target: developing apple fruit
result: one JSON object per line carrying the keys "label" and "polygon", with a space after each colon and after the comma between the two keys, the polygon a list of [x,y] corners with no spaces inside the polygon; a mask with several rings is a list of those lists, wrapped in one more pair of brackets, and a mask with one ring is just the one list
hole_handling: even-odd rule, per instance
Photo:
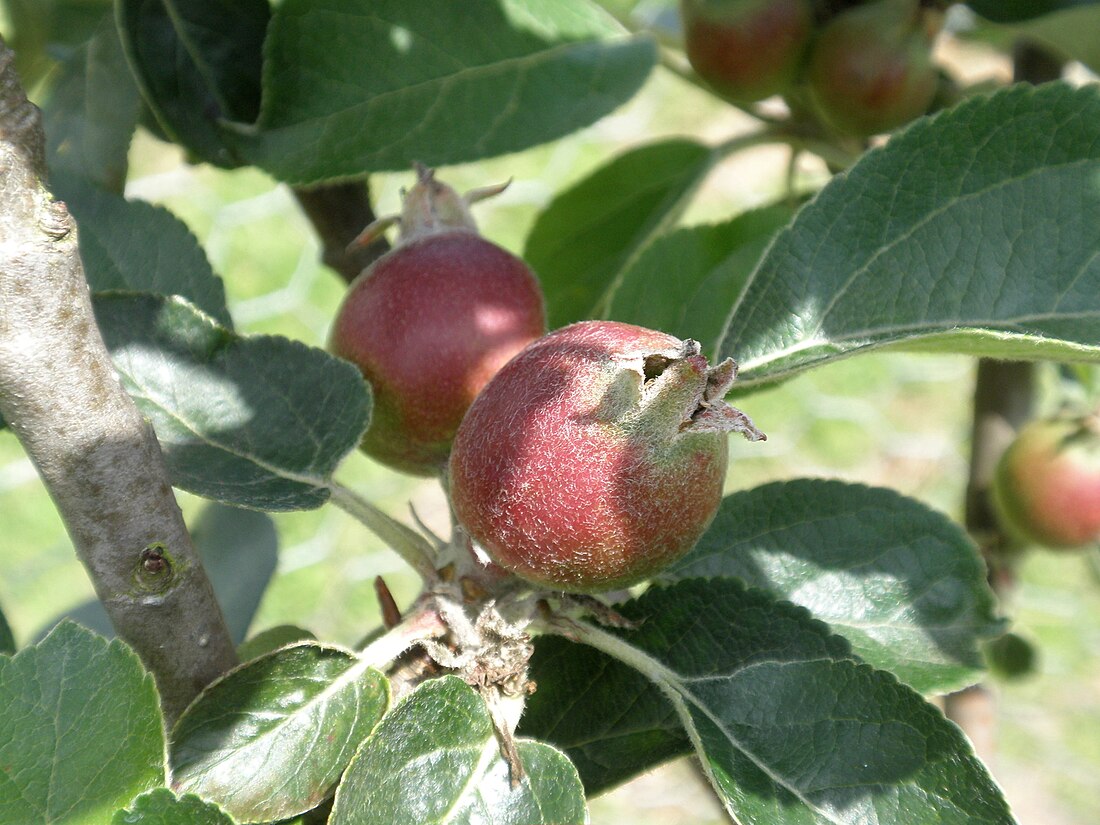
{"label": "developing apple fruit", "polygon": [[727,433],[740,432],[753,441],[765,438],[745,415],[722,401],[737,372],[732,359],[710,367],[696,342],[616,321],[587,321],[564,327],[530,344],[490,381],[471,407],[457,434],[450,461],[450,490],[457,518],[493,561],[526,581],[553,590],[584,593],[620,588],[642,581],[687,552],[707,527],[719,507],[727,463]]}
{"label": "developing apple fruit", "polygon": [[418,181],[404,197],[402,216],[383,219],[368,227],[356,242],[365,244],[391,224],[400,221],[400,236],[394,248],[369,266],[351,284],[336,317],[330,339],[331,352],[356,364],[373,389],[373,414],[361,446],[368,455],[393,468],[416,475],[431,475],[443,471],[454,435],[471,402],[496,371],[527,344],[546,332],[542,292],[533,273],[522,260],[480,236],[467,205],[502,188],[475,190],[464,197],[434,178],[433,171],[420,167]]}
{"label": "developing apple fruit", "polygon": [[813,11],[810,0],[680,0],[686,54],[694,70],[717,92],[728,99],[740,103],[751,103],[784,91],[794,79],[800,67],[813,27]]}
{"label": "developing apple fruit", "polygon": [[1023,541],[1056,549],[1080,548],[1100,540],[1100,413],[1084,417],[1034,421],[1024,427],[1003,455],[996,470],[993,489],[995,507],[1007,531]]}
{"label": "developing apple fruit", "polygon": [[891,130],[927,112],[939,85],[938,74],[931,57],[931,47],[941,14],[937,9],[922,9],[918,0],[876,0],[842,12],[827,24],[812,47],[806,78],[811,96],[824,120],[839,131],[853,135],[866,136]]}

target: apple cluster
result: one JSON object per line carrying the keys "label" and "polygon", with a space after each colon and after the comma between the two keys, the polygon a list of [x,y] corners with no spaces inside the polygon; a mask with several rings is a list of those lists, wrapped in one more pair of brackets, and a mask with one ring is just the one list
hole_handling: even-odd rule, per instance
{"label": "apple cluster", "polygon": [[743,106],[777,94],[786,96],[793,110],[811,109],[823,123],[838,133],[862,137],[889,131],[929,111],[941,80],[930,50],[944,20],[940,5],[922,0],[870,0],[866,2],[827,3],[820,0],[680,0],[685,52],[695,72],[720,96]]}
{"label": "apple cluster", "polygon": [[748,418],[723,400],[737,373],[732,359],[710,366],[698,343],[629,324],[606,321],[583,321],[546,334],[543,298],[537,279],[523,261],[480,236],[467,206],[475,199],[498,190],[478,190],[463,197],[424,168],[405,197],[402,214],[371,225],[360,238],[367,241],[395,222],[401,226],[395,247],[368,267],[350,286],[333,325],[331,351],[357,365],[373,390],[373,415],[361,446],[373,458],[405,473],[442,476],[461,529],[493,563],[530,584],[547,590],[586,593],[624,587],[642,581],[689,550],[708,526],[719,506],[725,477],[728,433],[741,432],[752,441],[764,438]]}

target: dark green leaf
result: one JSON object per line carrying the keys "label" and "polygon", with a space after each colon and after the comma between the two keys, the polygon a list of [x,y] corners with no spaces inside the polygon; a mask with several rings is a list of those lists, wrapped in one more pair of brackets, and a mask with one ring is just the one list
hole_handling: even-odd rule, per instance
{"label": "dark green leaf", "polygon": [[648,38],[628,38],[607,14],[586,0],[417,0],[285,0],[276,9],[265,53],[263,108],[256,129],[241,133],[240,149],[252,161],[288,183],[302,183],[359,175],[368,171],[406,169],[416,160],[434,166],[490,157],[552,140],[596,121],[633,96],[655,64],[656,48]]}
{"label": "dark green leaf", "polygon": [[1026,39],[1033,44],[1041,45],[1062,59],[1080,61],[1095,72],[1100,68],[1100,37],[1096,36],[1100,28],[1100,3],[1084,4],[1008,27],[1007,33],[1009,37]]}
{"label": "dark green leaf", "polygon": [[967,0],[967,5],[983,17],[996,22],[1014,22],[1031,19],[1055,12],[1083,6],[1095,5],[1098,0]]}
{"label": "dark green leaf", "polygon": [[[521,731],[564,747],[579,769],[589,793],[598,792],[666,759],[689,752],[691,744],[673,705],[651,681],[629,666],[592,649],[554,639],[539,638],[530,673],[538,687],[522,720]],[[624,616],[641,622],[639,629],[627,637],[632,644],[647,649],[676,642],[684,647],[683,655],[716,673],[770,661],[797,661],[823,658],[840,659],[850,655],[846,641],[831,634],[823,623],[811,621],[805,610],[777,601],[761,591],[747,590],[741,582],[722,578],[713,582],[694,581],[666,589],[653,589],[640,599],[618,607]]]}
{"label": "dark green leaf", "polygon": [[95,34],[103,20],[111,16],[112,0],[5,0],[3,6],[8,22],[5,32],[5,39],[15,52],[17,69],[25,88],[33,88],[54,66],[54,60],[65,60],[73,50],[83,44]]}
{"label": "dark green leaf", "polygon": [[622,277],[622,282],[615,291],[607,314],[609,318],[663,331],[681,338],[712,342],[720,335],[730,306],[734,303],[774,234],[792,218],[792,207],[776,205],[751,211],[722,224],[684,228],[657,239],[639,255]]}
{"label": "dark green leaf", "polygon": [[127,390],[155,428],[176,485],[191,492],[232,505],[275,511],[315,508],[328,500],[330,475],[345,455],[357,446],[369,420],[370,398],[368,388],[355,366],[300,343],[276,336],[241,337],[223,328],[179,299],[134,295],[100,295],[94,301],[97,319]]}
{"label": "dark green leaf", "polygon": [[[276,566],[278,539],[272,519],[265,514],[215,503],[207,506],[191,528],[192,536],[227,622],[232,638],[238,642],[243,639]],[[108,638],[114,638],[114,629],[101,602],[97,599],[91,599],[48,623],[39,635],[43,635],[61,619],[70,618]]]}
{"label": "dark green leaf", "polygon": [[223,281],[213,271],[201,247],[186,225],[166,209],[140,201],[131,201],[110,193],[71,183],[58,188],[59,193],[67,202],[78,224],[81,253],[86,277],[93,292],[118,290],[182,296],[225,326],[232,327],[232,322],[227,308]]}
{"label": "dark green leaf", "polygon": [[847,174],[833,179],[778,237],[734,306],[718,351],[739,361],[743,386],[766,381],[869,348],[887,346],[1031,359],[1098,360],[1100,347],[1100,89],[1055,83],[1036,88],[1021,86],[965,102],[894,136],[883,149],[867,153]]}
{"label": "dark green leaf", "polygon": [[117,812],[111,820],[111,825],[234,825],[234,820],[215,805],[204,801],[192,794],[178,797],[166,788],[158,788],[136,798],[126,810]]}
{"label": "dark green leaf", "polygon": [[288,645],[303,641],[315,641],[316,637],[309,631],[292,625],[278,625],[261,632],[238,645],[237,652],[240,661],[246,662],[272,652]]}
{"label": "dark green leaf", "polygon": [[224,125],[226,121],[253,122],[259,113],[264,38],[271,13],[268,0],[118,0],[117,8],[118,23],[131,65],[142,86],[145,98],[166,132],[201,159],[225,168],[239,165]]}
{"label": "dark green leaf", "polygon": [[0,611],[0,654],[14,653],[16,650],[15,640],[9,625],[2,611]]}
{"label": "dark green leaf", "polygon": [[690,140],[670,140],[634,149],[618,157],[554,199],[536,221],[527,240],[523,256],[538,274],[546,296],[549,328],[601,315],[610,295],[645,247],[679,217],[689,198],[719,157],[710,148]]}
{"label": "dark green leaf", "polygon": [[451,676],[426,681],[385,718],[356,755],[337,791],[330,825],[377,825],[415,822],[419,825],[491,823],[498,825],[570,825],[588,822],[583,794],[576,770],[560,752],[540,742],[520,741],[517,746],[526,774],[516,788],[511,785],[508,765],[502,756],[484,700],[471,687]]}
{"label": "dark green leaf", "polygon": [[247,662],[206,688],[178,721],[172,733],[171,759],[174,788],[214,800],[241,821],[256,822],[287,818],[313,808],[330,792],[356,750],[385,712],[390,697],[387,679],[349,651],[307,642]]}
{"label": "dark green leaf", "polygon": [[1002,629],[994,614],[995,605],[977,549],[958,525],[920,503],[889,490],[822,480],[798,480],[770,484],[726,497],[714,521],[692,552],[661,574],[667,581],[704,576],[732,576],[805,607],[847,639],[860,657],[876,667],[890,671],[921,692],[949,691],[978,680],[982,667],[980,642]]}
{"label": "dark green leaf", "polygon": [[530,697],[519,727],[519,733],[550,742],[564,749],[578,770],[588,796],[593,796],[670,759],[691,753],[691,743],[674,709],[658,689],[635,669],[593,649],[553,636],[537,637],[529,673],[538,690]]}
{"label": "dark green leaf", "polygon": [[[775,600],[732,579],[687,580],[668,588],[652,588],[622,611],[642,623],[636,631],[580,630],[584,640],[644,671],[675,709],[730,815],[745,825],[891,823],[898,825],[1010,825],[1014,821],[999,791],[959,730],[919,696],[889,674],[846,657],[846,646],[801,609]],[[582,694],[576,712],[592,718],[612,715],[620,726],[630,717],[630,709],[585,707]],[[600,659],[591,668],[598,674]]]}
{"label": "dark green leaf", "polygon": [[72,622],[63,623],[39,644],[27,647],[12,657],[0,657],[0,823],[105,822],[136,795],[166,783],[164,726],[152,677],[144,671],[136,655],[120,641],[109,642]]}
{"label": "dark green leaf", "polygon": [[129,70],[112,17],[104,15],[94,37],[75,51],[61,66],[51,85],[49,96],[43,108],[43,124],[47,140],[47,158],[52,181],[62,177],[86,182],[110,191],[122,193],[127,174],[127,155],[139,112],[140,96]]}

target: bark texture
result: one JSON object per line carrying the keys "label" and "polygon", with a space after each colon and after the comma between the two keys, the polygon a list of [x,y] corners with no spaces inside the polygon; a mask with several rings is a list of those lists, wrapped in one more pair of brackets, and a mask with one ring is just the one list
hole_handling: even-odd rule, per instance
{"label": "bark texture", "polygon": [[15,72],[12,52],[0,39],[0,412],[25,448],[59,510],[74,545],[117,632],[136,651],[156,679],[170,723],[200,689],[237,662],[233,643],[172,491],[166,466],[154,433],[121,386],[95,321],[78,248],[76,226],[64,203],[54,200],[45,186],[44,139],[39,111],[27,100]]}

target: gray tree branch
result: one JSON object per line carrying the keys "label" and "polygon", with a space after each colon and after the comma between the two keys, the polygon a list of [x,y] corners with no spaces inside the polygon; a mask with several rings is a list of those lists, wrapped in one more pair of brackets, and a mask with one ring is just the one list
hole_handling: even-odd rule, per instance
{"label": "gray tree branch", "polygon": [[13,52],[0,39],[0,410],[36,467],[62,517],[69,534],[120,637],[133,647],[155,678],[170,722],[201,689],[236,662],[234,647],[211,586],[182,519],[155,435],[121,386],[96,324],[77,244],[76,226],[64,204],[53,199],[45,187],[44,139],[39,110],[28,101],[16,75]]}

